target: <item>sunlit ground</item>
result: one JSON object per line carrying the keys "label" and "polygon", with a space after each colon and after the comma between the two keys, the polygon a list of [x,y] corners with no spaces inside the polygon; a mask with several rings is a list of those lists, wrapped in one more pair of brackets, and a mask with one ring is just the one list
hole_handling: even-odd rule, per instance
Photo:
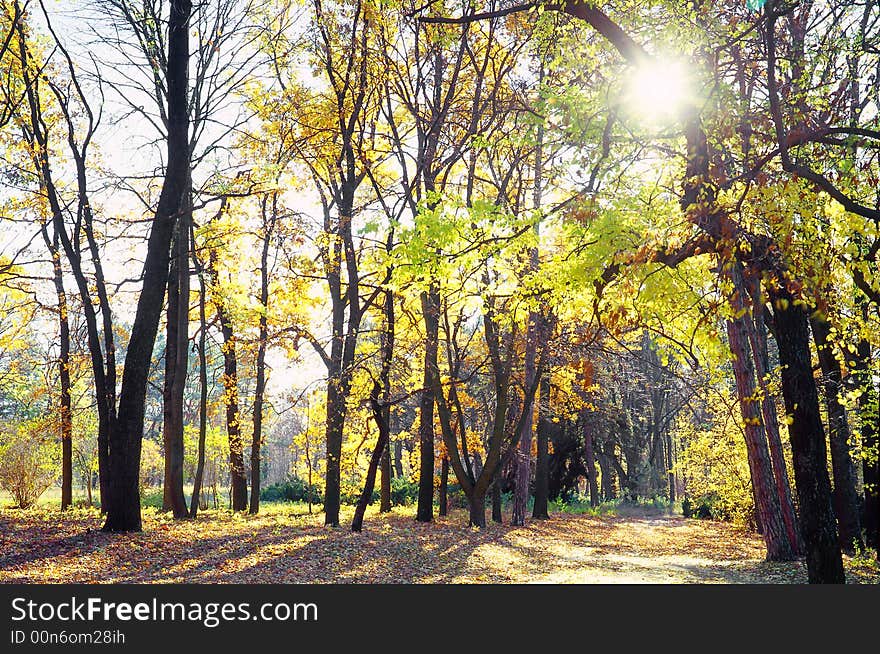
{"label": "sunlit ground", "polygon": [[[466,515],[460,509],[430,525],[413,521],[414,507],[396,507],[391,515],[377,516],[375,506],[368,511],[364,533],[352,534],[347,528],[353,507],[343,507],[341,529],[323,528],[323,515],[316,510],[311,516],[303,504],[270,504],[256,517],[206,510],[197,521],[176,522],[152,509],[145,510],[143,533],[111,535],[100,532],[101,518],[95,509],[77,509],[63,514],[55,509],[16,510],[0,508],[0,582],[76,583],[173,582],[208,583],[715,583],[803,583],[807,580],[803,562],[765,563],[761,538],[724,523],[685,519],[660,513],[620,516],[555,513],[548,521],[529,521],[525,528],[491,524],[483,531],[466,527]],[[846,559],[848,580],[855,583],[880,583],[880,570],[868,559]]]}

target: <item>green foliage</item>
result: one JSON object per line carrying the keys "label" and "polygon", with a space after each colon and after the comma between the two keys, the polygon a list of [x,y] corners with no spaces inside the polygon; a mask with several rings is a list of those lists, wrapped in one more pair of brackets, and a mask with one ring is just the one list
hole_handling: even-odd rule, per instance
{"label": "green foliage", "polygon": [[418,483],[404,477],[393,477],[391,480],[391,499],[392,505],[397,506],[402,505],[409,506],[415,503],[418,497]]}
{"label": "green foliage", "polygon": [[304,481],[298,477],[292,476],[285,481],[277,483],[262,489],[260,493],[260,497],[261,501],[272,502],[277,502],[281,501],[290,502],[306,502],[319,503],[323,501],[323,496],[319,487],[313,484],[310,486]]}
{"label": "green foliage", "polygon": [[704,419],[698,423],[692,416],[685,416],[678,421],[676,431],[681,443],[681,451],[673,472],[682,479],[686,480],[689,508],[696,517],[726,520],[745,525],[753,523],[754,505],[746,447],[742,434],[741,417],[736,403],[727,390],[721,389],[708,405]]}
{"label": "green foliage", "polygon": [[32,420],[14,430],[0,429],[0,487],[11,494],[17,507],[24,509],[34,505],[39,498],[58,477],[61,443],[39,432]]}

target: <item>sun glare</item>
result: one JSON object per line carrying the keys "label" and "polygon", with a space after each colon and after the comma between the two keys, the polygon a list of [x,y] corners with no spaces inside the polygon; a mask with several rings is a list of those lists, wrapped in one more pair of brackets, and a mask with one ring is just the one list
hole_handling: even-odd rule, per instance
{"label": "sun glare", "polygon": [[627,83],[625,97],[627,110],[643,121],[656,124],[668,122],[675,119],[684,108],[690,96],[689,79],[684,66],[678,62],[658,60],[635,69]]}

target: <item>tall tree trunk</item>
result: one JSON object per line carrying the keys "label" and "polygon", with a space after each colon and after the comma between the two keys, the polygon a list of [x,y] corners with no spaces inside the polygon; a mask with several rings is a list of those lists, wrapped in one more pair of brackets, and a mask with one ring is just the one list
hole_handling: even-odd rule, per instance
{"label": "tall tree trunk", "polygon": [[822,374],[822,383],[828,420],[829,439],[832,463],[834,508],[837,519],[841,549],[850,554],[863,547],[861,532],[859,499],[857,494],[855,472],[850,452],[850,431],[844,407],[841,403],[842,395],[842,378],[840,366],[833,352],[833,344],[829,341],[830,325],[822,316],[814,314],[811,318],[810,323]]}
{"label": "tall tree trunk", "polygon": [[674,505],[677,500],[676,487],[676,479],[674,471],[675,459],[673,448],[673,438],[668,429],[665,431],[666,449],[666,462],[668,485],[668,495],[670,506]]}
{"label": "tall tree trunk", "polygon": [[403,443],[400,441],[395,441],[393,449],[393,461],[394,475],[395,477],[402,478],[404,474],[402,457],[403,453]]}
{"label": "tall tree trunk", "polygon": [[[531,401],[526,401],[523,410],[528,418],[522,422],[518,452],[516,457],[514,497],[511,524],[515,526],[524,525],[527,508],[531,462],[532,433],[534,428],[534,395]],[[538,342],[542,335],[540,327],[542,316],[538,311],[529,311],[524,358],[524,384],[527,389],[535,382]],[[537,211],[541,209],[543,184],[543,154],[544,124],[540,122],[537,129],[532,196],[533,208]],[[533,275],[537,273],[540,265],[538,247],[534,246],[529,249],[529,263],[528,272]],[[542,61],[539,70],[539,84],[544,80],[544,67]],[[540,233],[539,223],[535,222],[534,230],[536,241]]]}
{"label": "tall tree trunk", "polygon": [[423,316],[426,331],[424,360],[423,385],[424,391],[420,397],[418,430],[420,447],[420,467],[418,500],[416,521],[430,522],[433,518],[434,466],[434,411],[435,395],[432,390],[439,375],[438,355],[440,301],[439,288],[433,283],[427,291],[423,292],[421,297]]}
{"label": "tall tree trunk", "polygon": [[207,404],[208,388],[206,350],[206,289],[202,264],[197,259],[193,247],[193,258],[199,277],[199,339],[198,343],[200,392],[199,407],[199,431],[197,453],[197,464],[193,484],[193,489],[190,506],[190,517],[195,519],[200,503],[200,499],[205,467],[205,453],[207,422]]}
{"label": "tall tree trunk", "polygon": [[347,411],[346,402],[350,385],[349,375],[341,371],[341,362],[334,364],[328,381],[326,415],[326,471],[324,505],[325,519],[325,526],[339,526],[339,514],[341,501],[340,492],[341,457],[345,420]]}
{"label": "tall tree trunk", "polygon": [[791,560],[796,557],[797,551],[792,545],[783,518],[764,427],[764,421],[756,387],[753,352],[751,348],[751,333],[754,329],[754,323],[750,314],[751,309],[743,278],[742,264],[736,260],[721,263],[724,274],[734,287],[730,302],[734,315],[726,321],[730,350],[734,358],[733,367],[740,408],[744,424],[744,432],[757,513],[764,528],[763,533],[768,560]]}
{"label": "tall tree trunk", "polygon": [[188,364],[189,286],[189,189],[187,189],[185,202],[178,218],[172,248],[173,254],[169,271],[167,309],[164,396],[164,416],[163,439],[165,461],[163,491],[163,510],[172,511],[175,519],[182,519],[188,516],[183,488],[184,442],[183,406]]}
{"label": "tall tree trunk", "polygon": [[439,493],[439,516],[448,516],[448,489],[449,467],[449,458],[444,456],[441,467],[441,475]]}
{"label": "tall tree trunk", "polygon": [[[370,460],[363,490],[356,507],[351,530],[357,532],[361,531],[366,508],[371,501],[377,469],[382,460],[387,460],[390,446],[390,383],[390,372],[394,350],[395,324],[393,291],[387,289],[384,293],[384,327],[381,339],[381,361],[379,375],[372,388],[370,400],[373,416],[379,431],[379,436]],[[388,238],[388,249],[391,249],[392,236]],[[389,486],[387,501],[390,509],[390,488]],[[391,273],[389,270],[386,281],[390,278]]]}
{"label": "tall tree trunk", "polygon": [[584,438],[584,452],[585,466],[587,471],[590,499],[591,506],[595,507],[600,504],[597,474],[595,460],[592,435],[592,431],[589,424],[586,409],[581,413],[581,421]]}
{"label": "tall tree trunk", "polygon": [[492,521],[500,524],[503,522],[502,509],[501,475],[500,466],[498,466],[495,473],[492,484],[491,497],[492,513],[491,511]]}
{"label": "tall tree trunk", "polygon": [[[86,325],[88,344],[93,372],[98,418],[98,458],[101,511],[106,513],[109,481],[109,436],[115,415],[115,359],[109,306],[98,251],[91,231],[92,215],[87,193],[85,162],[85,146],[76,146],[73,123],[68,114],[68,141],[77,171],[78,203],[93,259],[95,270],[94,283],[97,289],[104,321],[106,352],[102,353],[95,310],[92,303],[91,286],[82,267],[78,230],[72,241],[64,221],[64,214],[55,184],[49,158],[50,146],[42,109],[39,77],[31,78],[30,54],[24,21],[18,21],[14,27],[18,33],[19,54],[30,122],[31,133],[28,139],[34,150],[33,159],[40,178],[41,185],[51,211],[54,235],[58,238],[68,260],[79,292]],[[16,15],[22,13],[17,0],[13,4]]]}
{"label": "tall tree trunk", "polygon": [[392,473],[391,460],[391,445],[390,442],[383,452],[383,456],[380,465],[380,513],[385,513],[390,512],[392,508],[391,487],[391,477]]}
{"label": "tall tree trunk", "polygon": [[389,422],[384,415],[385,407],[376,399],[380,391],[376,388],[379,384],[374,384],[373,398],[371,398],[371,407],[379,432],[379,437],[370,459],[365,479],[364,487],[357,503],[350,531],[358,532],[362,530],[364,515],[367,507],[371,502],[377,471],[381,460],[388,448],[390,434],[389,429]]}
{"label": "tall tree trunk", "polygon": [[147,379],[165,293],[173,227],[184,199],[190,167],[188,97],[189,23],[191,0],[172,0],[168,30],[168,51],[166,69],[168,107],[167,162],[164,181],[148,242],[143,274],[143,286],[140,294],[127,350],[117,417],[109,436],[109,473],[107,517],[104,531],[140,531],[141,525],[139,474]]}
{"label": "tall tree trunk", "polygon": [[767,342],[767,326],[765,320],[766,310],[761,296],[760,281],[756,279],[752,284],[752,319],[749,324],[751,341],[758,385],[761,395],[761,406],[763,421],[768,442],[776,487],[783,519],[792,549],[799,554],[803,552],[803,543],[792,496],[791,488],[779,428],[777,412],[774,398],[768,383],[770,366]]}
{"label": "tall tree trunk", "polygon": [[485,506],[485,489],[481,492],[468,496],[469,512],[469,525],[484,529],[486,525]]}
{"label": "tall tree trunk", "polygon": [[817,390],[811,362],[807,313],[801,305],[794,303],[794,297],[783,287],[774,293],[775,332],[782,369],[782,387],[786,410],[790,417],[789,433],[792,446],[796,486],[810,583],[844,583],[845,579],[831,496],[830,482],[828,477],[824,430],[821,420]]}
{"label": "tall tree trunk", "polygon": [[222,380],[224,396],[229,452],[231,491],[231,510],[236,511],[245,511],[248,507],[247,479],[245,472],[243,444],[239,416],[236,341],[230,317],[220,304],[217,304],[217,312],[223,338],[224,373]]}
{"label": "tall tree trunk", "polygon": [[251,483],[249,513],[257,514],[259,510],[261,479],[261,459],[260,452],[262,443],[263,409],[266,380],[265,360],[268,336],[268,321],[269,279],[268,254],[277,216],[277,194],[272,194],[271,217],[267,217],[266,199],[262,202],[263,224],[262,247],[260,263],[260,292],[259,299],[260,305],[257,358],[256,363],[256,380],[253,411],[253,426],[250,463]]}
{"label": "tall tree trunk", "polygon": [[550,373],[545,373],[540,382],[539,391],[537,431],[537,443],[533,518],[544,519],[549,518],[548,508],[549,490],[549,432],[550,422],[548,416],[550,405]]}
{"label": "tall tree trunk", "polygon": [[871,346],[867,340],[862,339],[858,344],[856,359],[854,366],[862,392],[858,400],[860,423],[861,446],[864,453],[863,462],[863,484],[864,490],[863,523],[866,545],[875,548],[880,558],[880,457],[878,457],[878,417],[880,413],[879,399],[874,380],[876,372],[873,368]]}
{"label": "tall tree trunk", "polygon": [[59,416],[62,451],[61,469],[62,473],[61,496],[61,510],[64,511],[72,505],[72,430],[70,360],[70,334],[67,299],[64,283],[57,234],[50,240],[45,224],[42,224],[42,234],[51,256],[53,268],[53,280],[56,292],[59,327],[59,345],[60,349],[58,362],[59,370]]}

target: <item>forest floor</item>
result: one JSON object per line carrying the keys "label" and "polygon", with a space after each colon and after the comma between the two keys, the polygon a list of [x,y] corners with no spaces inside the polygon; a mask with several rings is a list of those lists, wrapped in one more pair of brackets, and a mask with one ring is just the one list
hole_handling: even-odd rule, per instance
{"label": "forest floor", "polygon": [[[102,520],[95,509],[75,509],[63,514],[56,509],[0,510],[0,582],[9,583],[628,583],[806,583],[804,561],[777,563],[764,561],[762,538],[726,523],[673,516],[661,512],[640,511],[609,515],[554,513],[549,520],[529,520],[524,528],[490,523],[484,531],[466,527],[466,512],[457,511],[430,524],[414,522],[412,507],[396,507],[393,513],[380,516],[371,507],[362,534],[352,534],[347,527],[352,508],[343,507],[343,528],[324,528],[320,512],[309,515],[303,505],[269,505],[257,516],[234,515],[224,511],[204,511],[196,521],[176,522],[150,508],[144,511],[144,532],[132,534],[106,534],[100,531]],[[880,583],[880,567],[869,558],[845,558],[849,583]]]}

